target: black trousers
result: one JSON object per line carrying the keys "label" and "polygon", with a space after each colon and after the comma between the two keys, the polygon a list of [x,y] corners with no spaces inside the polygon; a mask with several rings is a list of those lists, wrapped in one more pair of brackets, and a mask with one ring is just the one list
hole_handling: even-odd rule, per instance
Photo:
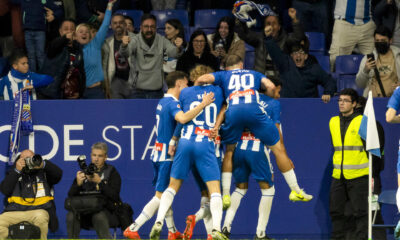
{"label": "black trousers", "polygon": [[[368,176],[364,176],[359,178],[347,180],[348,179],[340,179],[340,180],[333,178],[330,191],[330,213],[332,225],[331,239],[345,239],[347,232],[352,231],[353,233],[354,239],[364,240],[368,238]],[[350,204],[352,216],[345,215],[346,203]],[[355,225],[355,229],[349,227]]]}
{"label": "black trousers", "polygon": [[[69,239],[79,239],[80,229],[81,231],[81,225],[88,225],[84,223],[91,222],[91,225],[95,230],[99,239],[112,239],[109,228],[110,228],[107,214],[105,209],[97,213],[89,215],[81,215],[70,212],[67,213],[67,233]],[[82,226],[83,228],[87,228],[87,226]]]}

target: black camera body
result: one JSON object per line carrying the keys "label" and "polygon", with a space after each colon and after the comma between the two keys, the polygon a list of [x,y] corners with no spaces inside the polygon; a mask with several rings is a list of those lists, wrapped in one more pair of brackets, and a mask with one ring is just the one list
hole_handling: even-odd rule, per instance
{"label": "black camera body", "polygon": [[81,170],[85,173],[85,175],[91,176],[92,175],[95,173],[97,168],[96,167],[93,163],[90,163],[88,166],[86,163],[86,156],[84,155],[80,155],[77,159],[77,161]]}
{"label": "black camera body", "polygon": [[25,168],[29,171],[35,169],[35,167],[39,167],[42,164],[43,160],[41,155],[37,154],[36,154],[32,157],[28,157],[24,158],[24,159],[26,166]]}

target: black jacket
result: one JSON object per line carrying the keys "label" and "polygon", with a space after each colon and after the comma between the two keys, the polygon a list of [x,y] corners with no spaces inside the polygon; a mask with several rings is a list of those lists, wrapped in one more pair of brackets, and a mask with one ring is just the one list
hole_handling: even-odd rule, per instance
{"label": "black jacket", "polygon": [[[20,179],[22,173],[17,172],[15,168],[9,170],[3,180],[0,184],[0,190],[7,198],[12,196],[14,189],[18,183],[19,177]],[[46,178],[48,184],[52,187],[60,181],[62,177],[62,169],[56,165],[49,161],[45,160],[45,167],[39,171],[44,171]],[[55,232],[58,228],[58,220],[56,214],[56,210],[55,205],[53,200],[51,209],[45,209],[48,211],[50,219],[49,223],[49,227],[50,231]],[[28,177],[31,179],[36,179],[34,173]]]}

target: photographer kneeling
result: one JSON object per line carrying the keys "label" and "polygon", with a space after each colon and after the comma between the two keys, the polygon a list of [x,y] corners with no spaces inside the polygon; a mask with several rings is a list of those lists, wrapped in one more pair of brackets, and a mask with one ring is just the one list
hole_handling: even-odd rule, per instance
{"label": "photographer kneeling", "polygon": [[9,171],[0,185],[0,190],[8,199],[8,203],[0,217],[0,240],[9,237],[9,226],[25,221],[30,223],[40,228],[40,239],[47,239],[48,228],[53,232],[58,229],[58,220],[57,218],[52,187],[60,181],[62,177],[62,171],[58,166],[47,160],[43,161],[41,156],[36,154],[30,150],[24,150],[17,158],[13,169]]}
{"label": "photographer kneeling", "polygon": [[119,226],[118,214],[113,214],[121,204],[120,198],[121,178],[117,170],[112,166],[105,163],[107,156],[107,145],[103,142],[97,142],[91,148],[91,163],[88,167],[85,162],[84,156],[79,156],[78,161],[81,171],[78,171],[75,179],[68,193],[68,198],[66,201],[65,206],[68,211],[67,216],[67,228],[68,238],[79,238],[80,228],[88,229],[94,228],[99,238],[104,239],[108,239],[112,238],[110,234],[109,228]]}

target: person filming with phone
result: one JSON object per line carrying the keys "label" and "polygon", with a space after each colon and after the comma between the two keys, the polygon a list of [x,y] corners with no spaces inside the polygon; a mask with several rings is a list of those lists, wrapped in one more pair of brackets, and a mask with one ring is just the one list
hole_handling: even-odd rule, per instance
{"label": "person filming with phone", "polygon": [[374,35],[375,43],[375,48],[372,53],[365,56],[362,60],[356,78],[356,83],[359,88],[364,88],[364,97],[367,97],[369,90],[372,90],[373,97],[390,97],[394,91],[400,84],[400,49],[392,45],[392,33],[386,26],[379,26],[375,31]]}

